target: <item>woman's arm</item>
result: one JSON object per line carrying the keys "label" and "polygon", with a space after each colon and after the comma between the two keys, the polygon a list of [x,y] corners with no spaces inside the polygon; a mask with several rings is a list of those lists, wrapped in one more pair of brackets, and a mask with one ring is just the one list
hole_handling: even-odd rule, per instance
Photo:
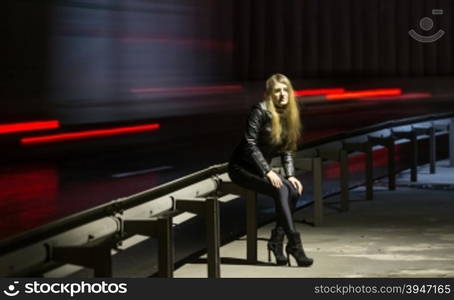
{"label": "woman's arm", "polygon": [[281,154],[281,159],[285,174],[286,178],[293,177],[295,176],[295,171],[293,158],[292,153],[291,151],[286,151]]}
{"label": "woman's arm", "polygon": [[258,169],[262,172],[262,176],[267,177],[271,184],[277,188],[283,187],[283,183],[280,177],[273,171],[264,157],[263,154],[257,145],[260,132],[263,128],[264,124],[265,112],[258,107],[254,107],[250,114],[248,118],[247,125],[245,133],[246,147],[246,151],[249,158],[254,162]]}
{"label": "woman's arm", "polygon": [[286,177],[293,185],[300,195],[303,191],[303,186],[299,180],[295,177],[295,171],[292,153],[291,151],[286,151],[281,154],[282,165],[283,165]]}
{"label": "woman's arm", "polygon": [[271,168],[265,159],[261,151],[257,146],[259,134],[263,127],[264,123],[264,112],[258,107],[254,107],[248,117],[246,130],[245,132],[246,148],[245,150],[247,155],[251,160],[257,167],[261,172],[264,177],[268,172],[272,170]]}

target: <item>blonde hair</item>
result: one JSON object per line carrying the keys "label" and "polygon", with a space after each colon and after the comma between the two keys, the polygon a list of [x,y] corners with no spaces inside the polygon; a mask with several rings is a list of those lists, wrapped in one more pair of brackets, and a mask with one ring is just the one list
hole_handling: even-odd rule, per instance
{"label": "blonde hair", "polygon": [[[282,145],[282,149],[287,151],[290,150],[296,151],[297,149],[298,142],[301,135],[301,124],[299,110],[294,94],[294,89],[289,79],[285,75],[279,74],[273,74],[266,82],[265,102],[267,109],[272,114],[271,133],[272,143],[276,145]],[[279,114],[276,110],[272,97],[273,90],[276,83],[282,83],[286,85],[288,90],[288,102],[287,106],[282,114]],[[281,123],[281,118],[284,118],[287,134],[285,141],[283,141],[283,134],[282,136],[283,129]]]}

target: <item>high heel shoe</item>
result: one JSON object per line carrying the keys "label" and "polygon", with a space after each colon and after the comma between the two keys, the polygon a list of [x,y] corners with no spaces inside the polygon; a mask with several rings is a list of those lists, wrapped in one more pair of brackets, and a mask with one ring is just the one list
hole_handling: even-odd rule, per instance
{"label": "high heel shoe", "polygon": [[287,259],[284,254],[283,251],[283,242],[285,234],[284,230],[280,227],[278,227],[274,229],[273,228],[272,232],[270,240],[269,240],[267,245],[268,253],[268,261],[271,262],[271,252],[273,253],[276,259],[276,264],[279,265],[284,265],[287,263]]}
{"label": "high heel shoe", "polygon": [[293,256],[296,261],[298,266],[303,267],[308,267],[312,265],[313,263],[313,259],[309,258],[306,256],[302,246],[300,235],[298,232],[290,233],[288,237],[289,240],[287,246],[286,244],[287,262],[288,266],[291,266],[290,260],[290,256]]}

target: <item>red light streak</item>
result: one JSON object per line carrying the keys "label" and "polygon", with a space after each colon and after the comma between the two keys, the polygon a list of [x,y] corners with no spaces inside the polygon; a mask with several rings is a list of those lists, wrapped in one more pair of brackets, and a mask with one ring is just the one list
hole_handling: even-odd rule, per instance
{"label": "red light streak", "polygon": [[329,100],[341,100],[359,98],[369,97],[386,96],[399,96],[402,94],[402,90],[398,88],[394,88],[396,89],[381,89],[369,90],[365,90],[346,92],[342,94],[340,94],[326,95],[326,99]]}
{"label": "red light streak", "polygon": [[50,129],[54,129],[59,128],[59,121],[55,120],[50,120],[52,121],[40,121],[28,122],[16,123],[6,124],[0,125],[0,134],[4,134],[18,132],[32,131]]}
{"label": "red light streak", "polygon": [[417,99],[428,98],[432,97],[432,94],[430,93],[409,93],[407,94],[403,94],[397,97],[395,96],[381,96],[383,97],[378,96],[369,98],[365,98],[364,100],[368,100],[375,101],[380,100],[378,101],[399,100],[412,100]]}
{"label": "red light streak", "polygon": [[127,127],[108,129],[92,130],[77,132],[66,133],[34,137],[21,138],[21,144],[25,146],[31,145],[44,144],[66,141],[84,139],[100,137],[110,136],[141,132],[146,131],[151,131],[156,130],[160,128],[160,124],[156,123],[152,124]]}
{"label": "red light streak", "polygon": [[309,96],[320,95],[324,95],[341,94],[345,92],[345,89],[341,88],[327,88],[325,89],[316,89],[298,90],[294,91],[294,95],[297,97]]}

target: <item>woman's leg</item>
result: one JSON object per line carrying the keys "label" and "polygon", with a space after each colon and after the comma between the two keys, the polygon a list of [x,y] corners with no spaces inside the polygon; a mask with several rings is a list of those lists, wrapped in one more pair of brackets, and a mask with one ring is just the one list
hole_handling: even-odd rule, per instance
{"label": "woman's leg", "polygon": [[[258,192],[272,197],[275,201],[278,222],[284,229],[289,241],[286,247],[286,252],[295,258],[299,266],[312,266],[313,260],[307,257],[304,252],[302,246],[299,233],[295,230],[292,213],[291,202],[296,204],[297,196],[294,187],[287,180],[283,178],[284,185],[280,188],[276,188],[264,178],[263,178],[240,167],[233,166],[229,166],[229,175],[232,181],[243,187],[254,190]],[[279,242],[270,240],[268,244],[268,251],[273,251],[278,263],[278,255],[285,263],[285,257],[282,252],[282,246],[283,236],[280,237],[282,238]],[[290,265],[289,257],[286,258],[289,265]]]}
{"label": "woman's leg", "polygon": [[284,184],[279,188],[274,187],[272,184],[265,179],[239,166],[230,166],[229,171],[229,176],[231,177],[232,181],[243,187],[250,189],[274,198],[277,216],[277,222],[278,226],[282,226],[287,234],[291,232],[296,232],[295,227],[293,222],[292,211],[297,193],[292,184],[282,177],[281,178]]}
{"label": "woman's leg", "polygon": [[289,187],[285,184],[280,188],[275,188],[277,192],[277,197],[274,197],[277,215],[277,220],[276,227],[283,227],[285,232],[288,234],[296,231],[293,220],[293,214],[291,202],[292,202],[291,197],[291,193]]}
{"label": "woman's leg", "polygon": [[289,180],[285,179],[283,179],[284,184],[288,187],[290,195],[289,199],[290,201],[291,211],[295,213],[296,205],[301,195],[299,194],[297,190]]}
{"label": "woman's leg", "polygon": [[281,217],[278,217],[276,223],[276,228],[283,227],[284,229],[287,218],[291,218],[293,224],[293,214],[296,208],[296,204],[300,196],[298,192],[291,182],[290,182],[286,179],[282,177],[281,178],[284,184],[288,189],[289,193],[288,201],[290,209],[290,213],[288,217],[287,215],[286,217],[285,212],[278,211],[278,206],[276,206],[276,209],[278,216],[281,215]]}

